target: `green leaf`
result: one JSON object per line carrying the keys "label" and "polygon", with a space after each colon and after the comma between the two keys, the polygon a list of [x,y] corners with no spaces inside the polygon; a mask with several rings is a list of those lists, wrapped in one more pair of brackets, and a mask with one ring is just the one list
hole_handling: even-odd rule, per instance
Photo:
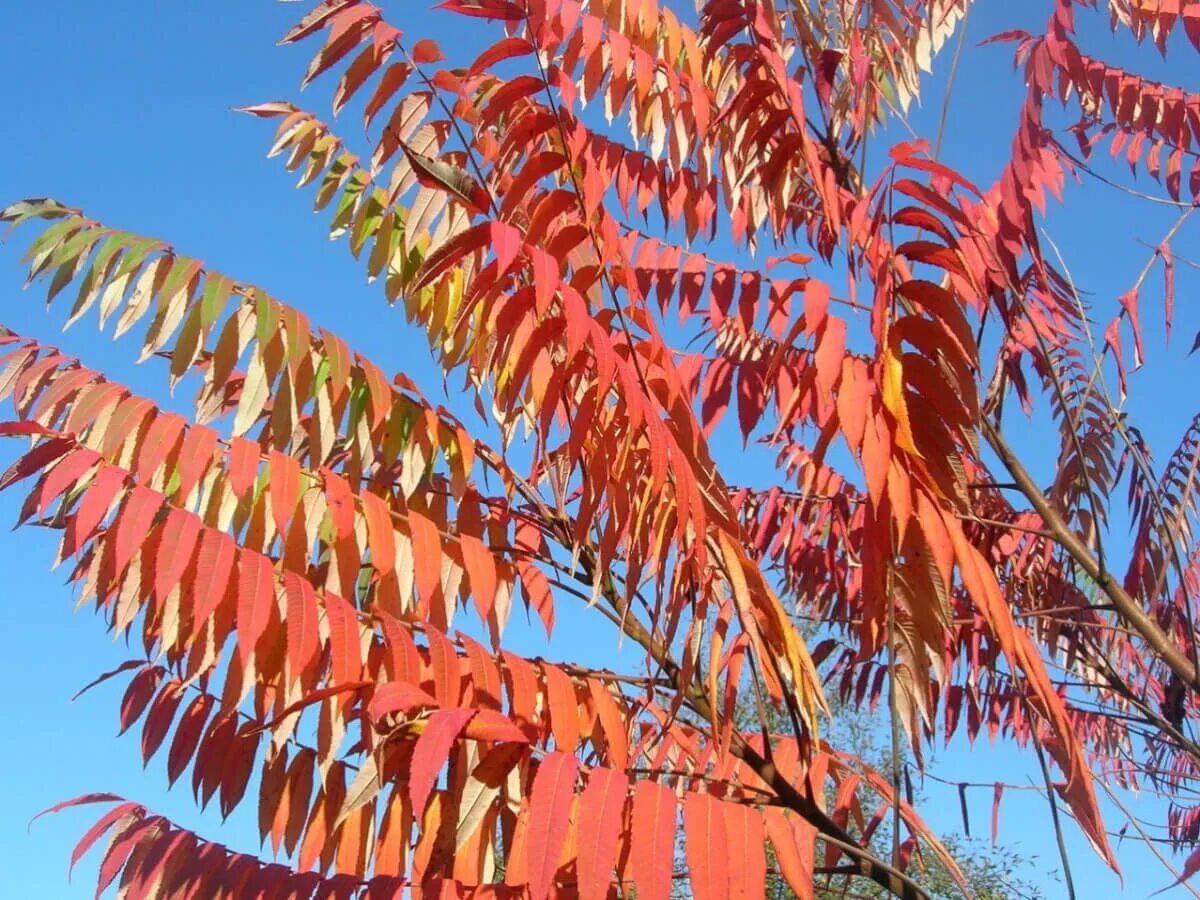
{"label": "green leaf", "polygon": [[205,329],[209,328],[219,319],[225,308],[226,303],[230,295],[232,286],[230,279],[223,275],[210,273],[207,277],[199,306],[201,326]]}
{"label": "green leaf", "polygon": [[349,177],[357,164],[357,157],[350,153],[344,152],[332,163],[315,195],[314,202],[314,211],[320,211],[331,201],[333,197]]}

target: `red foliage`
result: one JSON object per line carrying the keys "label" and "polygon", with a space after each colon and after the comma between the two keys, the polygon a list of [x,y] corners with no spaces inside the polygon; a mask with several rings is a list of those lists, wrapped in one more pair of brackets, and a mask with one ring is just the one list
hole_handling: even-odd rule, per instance
{"label": "red foliage", "polygon": [[[0,390],[16,410],[0,433],[34,439],[0,483],[34,482],[22,516],[62,529],[62,555],[114,632],[139,632],[144,650],[120,707],[122,731],[142,720],[145,759],[166,746],[171,783],[190,768],[197,801],[233,812],[260,771],[259,829],[288,863],[267,863],[194,836],[131,802],[116,805],[85,835],[71,862],[108,833],[100,887],[118,879],[128,895],[385,897],[406,886],[449,896],[668,896],[679,826],[690,887],[700,896],[760,895],[768,859],[801,897],[821,866],[918,898],[922,852],[958,868],[892,782],[820,738],[826,689],[859,703],[887,698],[914,751],[963,729],[1035,744],[1058,768],[1057,793],[1101,856],[1116,867],[1095,784],[1182,786],[1200,777],[1200,752],[1184,724],[1195,710],[1196,427],[1159,474],[1098,377],[1106,364],[1127,384],[1120,329],[1132,328],[1135,369],[1144,357],[1137,284],[1123,296],[1097,357],[1070,279],[1046,258],[1038,213],[1107,135],[1188,214],[1200,186],[1200,95],[1141,78],[1081,52],[1070,0],[1054,3],[1044,34],[1011,33],[1028,87],[1009,160],[987,191],[933,157],[925,142],[896,144],[871,174],[857,168],[877,124],[909,104],[931,59],[962,23],[967,0],[794,3],[713,0],[692,27],[657,2],[446,0],[441,15],[482,19],[491,43],[471,59],[450,60],[431,39],[411,40],[361,0],[324,0],[283,41],[322,40],[303,82],[338,73],[332,112],[357,102],[379,136],[362,160],[313,115],[281,101],[245,109],[279,123],[273,148],[332,211],[332,229],[428,338],[446,371],[460,370],[504,435],[499,449],[294,309],[158,242],[112,230],[52,200],[15,203],[0,219],[46,223],[30,250],[31,277],[48,276],[50,299],[77,282],[72,322],[94,309],[118,334],[147,319],[142,355],[167,357],[171,387],[190,375],[201,382],[193,418],[174,415],[38,341],[4,335]],[[644,650],[645,672],[622,674],[519,656],[502,645],[516,599],[535,610],[553,642],[557,604],[578,602]],[[1030,380],[1044,388],[1062,439],[1051,485],[1040,486],[1008,445],[1001,413],[1010,392],[1031,407]],[[1113,24],[1164,47],[1174,26],[1200,47],[1200,4],[1112,2]],[[734,404],[737,435],[777,453],[771,481],[737,487],[718,468],[709,442]],[[1100,544],[1123,477],[1136,538],[1124,579],[1115,578]],[[895,809],[909,836],[890,865],[866,843],[883,810]],[[1079,105],[1078,160],[1056,138],[1047,99]],[[1180,802],[1169,812],[1172,841],[1196,843],[1197,817]],[[1169,333],[1177,262],[1168,240],[1160,245]],[[590,104],[630,122],[630,145],[613,136]],[[676,350],[676,319],[707,342],[702,352]],[[739,263],[710,258],[712,235],[736,246]],[[812,656],[794,614],[820,622]],[[452,630],[467,615],[492,647]],[[760,271],[742,250],[778,251]],[[993,836],[1003,785],[994,785]]]}

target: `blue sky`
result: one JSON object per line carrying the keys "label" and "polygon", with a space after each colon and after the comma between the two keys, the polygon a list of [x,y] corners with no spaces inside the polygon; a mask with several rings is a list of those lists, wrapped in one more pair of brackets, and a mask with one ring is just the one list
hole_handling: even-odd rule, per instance
{"label": "blue sky", "polygon": [[[7,122],[0,181],[0,205],[28,196],[51,195],[118,228],[160,237],[240,280],[256,283],[305,311],[388,369],[407,371],[433,392],[439,383],[424,342],[364,279],[344,248],[328,246],[325,216],[310,215],[310,197],[294,191],[278,160],[263,159],[271,131],[261,123],[230,112],[232,106],[296,96],[296,85],[313,46],[275,49],[274,42],[308,5],[252,0],[206,4],[163,4],[142,0],[75,0],[64,19],[62,5],[20,4],[6,14],[0,45],[9,72],[3,92]],[[141,770],[136,732],[116,740],[116,710],[124,683],[118,679],[69,704],[69,697],[99,673],[136,654],[109,639],[90,611],[76,613],[62,573],[49,573],[56,535],[26,528],[6,535],[0,545],[6,590],[0,601],[0,631],[8,640],[0,661],[5,726],[0,735],[0,896],[84,898],[93,892],[96,858],[83,860],[69,886],[65,871],[73,843],[92,820],[92,811],[67,812],[25,828],[30,816],[57,801],[93,790],[109,790],[141,802],[212,838],[220,825],[217,814],[198,815],[185,792],[168,793],[161,759]],[[1132,243],[1139,237],[1155,244],[1170,225],[1171,213],[1124,202],[1090,184],[1069,198],[1074,205],[1051,213],[1052,227],[1083,287],[1107,304],[1130,283],[1146,257]],[[1021,89],[1006,46],[967,53],[954,96],[944,158],[986,184],[1007,152]],[[147,394],[163,395],[163,371],[153,363],[134,368],[135,343],[97,337],[92,319],[56,338],[64,311],[45,313],[37,289],[22,294],[19,258],[28,234],[0,248],[0,324],[49,340]],[[1194,363],[1184,359],[1197,323],[1181,295],[1177,335],[1168,352],[1156,352],[1150,369],[1131,393],[1130,407],[1147,409],[1151,445],[1170,448],[1195,407],[1163,402]],[[1032,792],[1008,792],[1002,810],[1000,836],[1017,851],[1037,855],[1041,867],[1057,864],[1045,803]],[[982,743],[972,751],[957,743],[940,758],[950,779],[1024,782],[1037,771],[1033,757]],[[1109,896],[1119,886],[1072,831],[1072,862],[1081,896]],[[1169,881],[1151,857],[1125,847],[1126,896],[1141,897]],[[1029,23],[1014,22],[1020,12],[992,3],[971,22],[973,38],[1017,24],[1039,25],[1045,4],[1013,4],[1038,13]],[[930,785],[929,817],[942,829],[959,827],[955,791]],[[256,848],[254,815],[245,808],[219,834],[242,851]],[[606,652],[578,637],[568,617],[558,657]],[[970,793],[974,828],[986,833],[991,791]],[[1160,317],[1147,290],[1147,344],[1162,347]],[[15,521],[20,494],[0,494],[0,523]],[[1176,252],[1200,257],[1195,228],[1178,243]],[[302,101],[324,118],[329,106],[320,94]],[[1022,445],[1033,450],[1040,441],[1037,427],[1026,429]],[[405,28],[402,11],[421,8],[394,2],[393,22]],[[936,104],[913,116],[918,123],[936,120]],[[1137,55],[1143,66],[1158,66],[1151,52]],[[740,447],[731,442],[720,454],[733,460]],[[10,461],[16,446],[0,450],[0,460]],[[1055,881],[1046,883],[1049,897],[1060,893]]]}

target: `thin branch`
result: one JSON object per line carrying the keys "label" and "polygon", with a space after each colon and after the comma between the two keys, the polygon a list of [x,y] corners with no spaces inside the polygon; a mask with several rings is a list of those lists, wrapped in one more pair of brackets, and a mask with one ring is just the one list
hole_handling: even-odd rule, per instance
{"label": "thin branch", "polygon": [[1090,551],[1054,508],[996,428],[989,420],[982,423],[984,436],[1060,545],[1072,556],[1075,561],[1109,598],[1118,614],[1135,630],[1180,678],[1195,689],[1200,689],[1196,668],[1185,653],[1180,649],[1125,589],[1104,570]]}
{"label": "thin branch", "polygon": [[1055,790],[1040,742],[1035,740],[1033,743],[1045,783],[1047,799],[1049,805],[1058,848],[1062,865],[1068,900],[1075,900],[1075,892],[1065,840],[1059,816],[1058,806],[1055,797]]}

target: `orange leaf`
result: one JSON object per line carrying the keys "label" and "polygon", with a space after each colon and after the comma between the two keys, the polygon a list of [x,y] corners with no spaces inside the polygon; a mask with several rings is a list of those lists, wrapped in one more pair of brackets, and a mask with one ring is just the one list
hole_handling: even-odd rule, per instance
{"label": "orange leaf", "polygon": [[336,595],[326,593],[325,602],[330,638],[331,660],[331,683],[338,684],[357,682],[362,676],[362,660],[359,624],[355,607],[346,600]]}
{"label": "orange leaf", "polygon": [[415,583],[422,600],[429,604],[439,589],[441,581],[442,548],[440,536],[436,525],[428,518],[413,510],[408,511],[408,520],[413,546],[413,555],[415,570]]}
{"label": "orange leaf", "polygon": [[436,699],[415,684],[388,682],[377,686],[368,707],[368,715],[372,720],[377,722],[385,716],[394,712],[409,712],[414,709],[428,707],[435,708],[439,705]]}
{"label": "orange leaf", "polygon": [[686,837],[686,857],[692,894],[698,898],[724,898],[729,896],[729,875],[727,867],[729,844],[720,802],[708,792],[699,793],[689,792],[684,799],[683,818]]}
{"label": "orange leaf", "polygon": [[462,675],[458,657],[451,641],[444,635],[435,629],[427,629],[426,636],[430,648],[429,652],[434,684],[434,693],[442,707],[453,707],[459,705],[462,689]]}
{"label": "orange leaf", "polygon": [[288,526],[296,507],[300,482],[300,464],[294,457],[272,450],[270,456],[270,480],[268,488],[272,512],[277,531],[281,534],[286,534]]}
{"label": "orange leaf", "polygon": [[640,898],[648,900],[668,900],[671,894],[676,824],[676,798],[668,788],[657,782],[640,781],[635,788],[633,798],[631,851],[634,881]]}
{"label": "orange leaf", "polygon": [[596,679],[588,679],[588,685],[591,698],[596,710],[598,725],[604,743],[608,763],[617,769],[624,770],[628,765],[628,745],[627,724],[614,698],[604,683]]}
{"label": "orange leaf", "polygon": [[766,873],[765,842],[763,819],[757,810],[743,803],[726,802],[719,805],[723,808],[729,842],[728,846],[730,887],[729,894],[730,898],[765,898]]}
{"label": "orange leaf", "polygon": [[546,684],[546,695],[550,716],[551,729],[554,736],[556,749],[563,752],[573,753],[579,744],[579,716],[578,703],[573,682],[561,668],[544,662],[541,667]]}
{"label": "orange leaf", "polygon": [[366,492],[361,495],[363,512],[367,527],[368,545],[370,550],[372,566],[382,575],[391,575],[395,567],[395,535],[390,512],[386,501],[374,493]]}
{"label": "orange leaf", "polygon": [[285,620],[286,624],[287,656],[292,681],[298,680],[316,655],[320,642],[318,627],[318,609],[314,589],[309,582],[295,573],[289,571],[284,573],[283,582],[287,604]]}
{"label": "orange leaf", "polygon": [[841,373],[845,354],[846,325],[844,321],[837,317],[828,317],[818,338],[814,360],[816,368],[816,379],[818,387],[824,396],[828,396]]}
{"label": "orange leaf", "polygon": [[481,618],[486,620],[494,607],[497,584],[495,561],[491,551],[478,537],[464,533],[459,533],[459,542],[462,552],[464,567],[468,575],[473,597]]}
{"label": "orange leaf", "polygon": [[467,724],[463,732],[466,738],[479,741],[512,744],[529,744],[529,737],[509,719],[497,711],[488,709],[476,709],[473,716]]}
{"label": "orange leaf", "polygon": [[774,849],[776,862],[784,879],[800,900],[813,900],[813,842],[816,830],[774,807],[765,807],[764,814],[767,834]]}
{"label": "orange leaf", "polygon": [[587,785],[580,796],[578,830],[584,837],[579,846],[577,865],[579,897],[583,900],[603,900],[609,896],[622,828],[623,811],[625,807],[629,780],[623,772],[601,767],[593,767],[588,776]]}

